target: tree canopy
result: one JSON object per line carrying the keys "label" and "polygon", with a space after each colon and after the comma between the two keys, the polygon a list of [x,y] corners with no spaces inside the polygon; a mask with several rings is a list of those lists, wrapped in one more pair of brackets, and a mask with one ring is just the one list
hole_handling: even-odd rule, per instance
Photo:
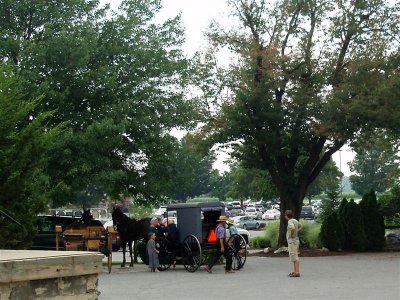
{"label": "tree canopy", "polygon": [[356,155],[353,161],[349,163],[351,171],[355,172],[356,174],[350,176],[350,179],[353,190],[357,192],[360,195],[364,195],[371,189],[381,193],[386,191],[395,184],[398,179],[400,173],[399,162],[399,148],[397,144],[381,136],[374,136],[356,146]]}
{"label": "tree canopy", "polygon": [[[385,1],[338,1],[316,0],[307,1],[291,0],[266,1],[261,0],[230,1],[234,20],[230,22],[229,29],[213,22],[208,33],[211,49],[205,58],[208,66],[212,62],[210,53],[228,49],[232,52],[232,63],[225,69],[218,67],[208,76],[221,86],[213,94],[205,93],[206,103],[213,103],[212,109],[208,109],[209,121],[199,134],[211,144],[225,142],[236,143],[235,155],[249,165],[268,171],[280,194],[281,210],[292,209],[295,217],[299,217],[302,203],[308,189],[335,152],[345,144],[356,140],[360,133],[381,128],[397,131],[399,127],[399,61],[399,25],[398,20],[399,4],[391,5]],[[286,222],[281,216],[280,244],[284,243]],[[225,92],[219,97],[212,97],[221,91]]]}
{"label": "tree canopy", "polygon": [[17,74],[10,68],[4,65],[0,65],[0,183],[0,210],[23,224],[23,229],[17,224],[8,219],[3,221],[2,214],[0,218],[1,227],[0,238],[0,248],[14,247],[24,245],[28,236],[34,231],[32,217],[45,209],[51,191],[50,179],[46,172],[48,150],[50,145],[62,134],[62,124],[51,128],[48,123],[52,115],[51,111],[38,113],[34,112],[43,100],[42,98],[34,98],[26,100],[21,92],[22,87]]}
{"label": "tree canopy", "polygon": [[161,8],[161,0],[140,1],[136,0],[123,0],[119,10],[114,14],[106,7],[99,7],[99,2],[90,0],[69,0],[65,1],[1,1],[0,6],[0,21],[1,25],[0,56],[3,62],[11,63],[19,70],[25,97],[44,97],[37,111],[55,111],[49,118],[50,124],[68,123],[67,130],[52,146],[47,171],[57,189],[52,198],[54,206],[68,202],[89,203],[108,195],[116,197],[120,194],[143,194],[148,199],[158,197],[163,191],[146,183],[151,181],[149,168],[169,155],[175,141],[170,135],[171,128],[190,128],[196,119],[195,104],[186,98],[190,61],[183,56],[181,49],[184,38],[179,16],[162,21],[155,21],[155,17]]}

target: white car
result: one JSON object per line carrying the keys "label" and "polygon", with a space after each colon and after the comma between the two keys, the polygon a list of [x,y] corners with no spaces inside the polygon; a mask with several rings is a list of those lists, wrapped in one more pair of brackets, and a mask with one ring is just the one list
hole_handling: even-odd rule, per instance
{"label": "white car", "polygon": [[245,215],[248,216],[254,217],[256,219],[261,219],[262,217],[262,213],[258,208],[252,207],[248,207],[245,211]]}
{"label": "white car", "polygon": [[164,214],[167,210],[167,206],[161,206],[153,213],[157,216],[164,216]]}
{"label": "white car", "polygon": [[232,201],[232,203],[231,203],[233,207],[233,208],[237,209],[241,209],[242,208],[241,203],[240,201]]}
{"label": "white car", "polygon": [[271,209],[267,210],[262,216],[262,219],[265,220],[275,220],[279,218],[280,216],[280,211],[276,209]]}
{"label": "white car", "polygon": [[[251,237],[249,231],[246,230],[241,228],[237,228],[238,234],[240,234],[245,240],[248,245]],[[230,234],[229,229],[226,229],[226,240],[228,240],[230,236]]]}

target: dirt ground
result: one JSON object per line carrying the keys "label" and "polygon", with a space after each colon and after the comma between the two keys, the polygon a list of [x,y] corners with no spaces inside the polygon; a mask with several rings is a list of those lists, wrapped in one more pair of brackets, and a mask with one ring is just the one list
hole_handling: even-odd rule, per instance
{"label": "dirt ground", "polygon": [[[302,257],[314,257],[335,256],[340,256],[357,253],[354,251],[323,251],[320,249],[300,249],[300,253],[299,256]],[[266,253],[262,250],[259,251],[251,253],[249,253],[248,256],[269,257],[287,257],[288,253],[287,252],[275,253],[273,251]],[[396,248],[388,248],[381,251],[377,251],[376,253],[389,252],[400,252],[400,247]]]}

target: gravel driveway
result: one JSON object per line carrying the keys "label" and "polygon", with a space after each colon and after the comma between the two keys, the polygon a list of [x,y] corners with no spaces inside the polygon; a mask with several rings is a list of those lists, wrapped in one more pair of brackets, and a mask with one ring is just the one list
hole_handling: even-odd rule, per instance
{"label": "gravel driveway", "polygon": [[326,257],[307,257],[301,258],[301,278],[290,278],[286,275],[292,270],[288,258],[280,257],[249,257],[244,269],[232,274],[224,274],[223,266],[218,265],[213,268],[213,274],[209,274],[200,269],[194,273],[189,273],[181,266],[158,274],[147,272],[146,266],[139,264],[132,268],[122,269],[115,265],[112,274],[105,273],[100,276],[99,281],[100,299],[180,299],[240,299],[244,300],[255,299],[342,299],[361,300],[400,299],[400,252],[387,252],[383,253],[368,253]]}

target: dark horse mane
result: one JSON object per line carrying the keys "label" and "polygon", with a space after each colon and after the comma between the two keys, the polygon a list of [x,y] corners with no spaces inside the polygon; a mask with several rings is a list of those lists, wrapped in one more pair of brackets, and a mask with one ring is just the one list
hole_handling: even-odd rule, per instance
{"label": "dark horse mane", "polygon": [[131,262],[130,266],[133,266],[132,249],[132,242],[142,239],[147,238],[148,231],[150,224],[150,218],[146,218],[138,220],[127,217],[118,206],[113,209],[112,216],[113,224],[120,236],[120,239],[123,251],[123,261],[122,266],[124,266],[126,261],[125,258],[125,254],[126,244],[128,244],[131,258]]}

